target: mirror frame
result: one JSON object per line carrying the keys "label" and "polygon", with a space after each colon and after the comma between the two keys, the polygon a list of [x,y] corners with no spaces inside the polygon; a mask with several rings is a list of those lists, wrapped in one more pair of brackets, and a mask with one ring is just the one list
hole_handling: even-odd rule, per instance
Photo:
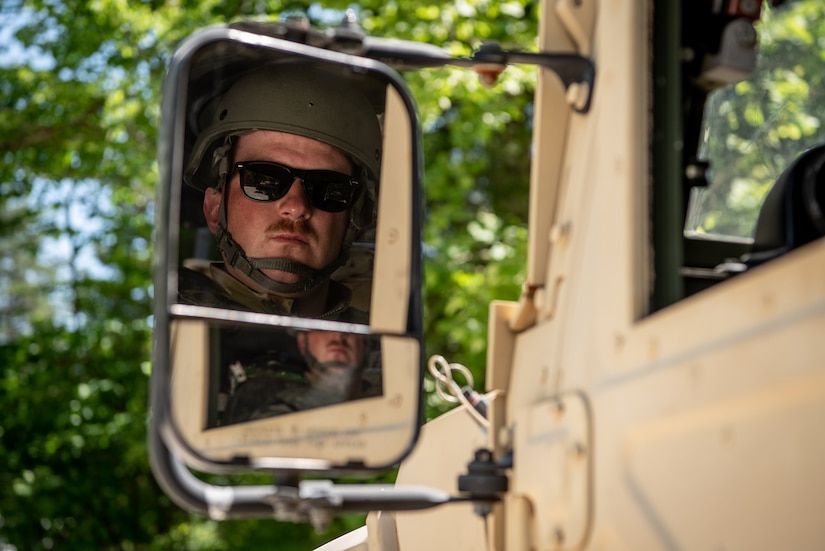
{"label": "mirror frame", "polygon": [[[164,82],[159,149],[160,186],[157,205],[153,366],[151,380],[151,441],[158,440],[188,466],[208,472],[231,472],[254,469],[356,473],[395,466],[413,449],[423,417],[422,398],[423,366],[421,280],[421,161],[419,125],[413,98],[400,76],[383,63],[219,25],[199,32],[184,41],[172,59]],[[178,304],[177,273],[185,131],[187,122],[187,87],[194,56],[219,42],[270,53],[276,58],[301,57],[313,61],[347,66],[382,79],[387,85],[387,110],[394,109],[394,116],[386,118],[377,211],[376,263],[373,275],[372,302],[391,306],[371,309],[369,326]],[[207,407],[205,366],[209,363],[208,326],[223,322],[278,328],[335,330],[381,336],[383,369],[394,377],[384,377],[384,395],[261,420],[251,421],[207,430],[202,418]],[[190,338],[195,345],[176,357],[174,347],[176,338]],[[196,390],[175,394],[176,387]]]}

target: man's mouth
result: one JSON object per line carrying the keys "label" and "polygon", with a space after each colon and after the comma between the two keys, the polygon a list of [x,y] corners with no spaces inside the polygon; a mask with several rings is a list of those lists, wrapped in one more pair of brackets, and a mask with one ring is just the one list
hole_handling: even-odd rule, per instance
{"label": "man's mouth", "polygon": [[328,346],[327,350],[331,352],[342,353],[347,353],[349,352],[349,348],[343,345],[335,344]]}
{"label": "man's mouth", "polygon": [[276,233],[269,238],[276,241],[299,244],[307,244],[308,242],[307,238],[301,234],[295,233]]}

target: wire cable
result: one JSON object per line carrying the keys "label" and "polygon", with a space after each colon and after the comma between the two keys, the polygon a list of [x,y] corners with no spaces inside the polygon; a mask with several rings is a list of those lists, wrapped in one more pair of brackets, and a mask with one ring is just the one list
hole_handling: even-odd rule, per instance
{"label": "wire cable", "polygon": [[[461,403],[479,425],[485,429],[489,428],[489,422],[486,416],[487,401],[485,397],[474,390],[474,381],[471,371],[465,366],[458,363],[450,363],[441,355],[432,355],[428,361],[428,370],[436,381],[436,394],[445,401],[455,403]],[[453,377],[454,372],[459,372],[465,379],[466,385],[462,388]]]}

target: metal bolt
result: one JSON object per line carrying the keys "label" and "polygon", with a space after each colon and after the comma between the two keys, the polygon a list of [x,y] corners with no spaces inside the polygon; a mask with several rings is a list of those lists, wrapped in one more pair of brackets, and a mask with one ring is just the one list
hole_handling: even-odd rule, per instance
{"label": "metal bolt", "polygon": [[554,539],[557,545],[562,545],[564,542],[565,536],[564,532],[561,528],[557,527],[554,531]]}

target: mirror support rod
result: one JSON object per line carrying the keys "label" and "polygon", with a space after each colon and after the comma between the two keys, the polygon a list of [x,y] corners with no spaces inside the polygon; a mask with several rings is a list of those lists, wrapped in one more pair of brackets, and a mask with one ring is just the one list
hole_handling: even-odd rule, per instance
{"label": "mirror support rod", "polygon": [[218,520],[271,517],[277,520],[293,522],[311,522],[317,530],[323,531],[335,514],[343,512],[355,513],[378,510],[395,511],[423,510],[447,503],[470,501],[470,498],[454,497],[440,490],[419,486],[371,485],[336,485],[331,480],[301,481],[298,487],[267,485],[245,486],[216,486],[197,478],[163,443],[157,432],[151,432],[149,447],[153,470],[165,493],[184,509]]}
{"label": "mirror support rod", "polygon": [[150,431],[149,442],[149,453],[153,471],[165,494],[171,498],[183,509],[203,515],[216,520],[269,517],[273,515],[272,506],[266,501],[277,489],[271,486],[244,486],[228,487],[211,485],[198,478],[186,468],[182,461],[176,458],[162,441],[159,431]]}
{"label": "mirror support rod", "polygon": [[595,66],[591,59],[576,54],[539,52],[535,53],[503,50],[497,42],[487,42],[469,58],[455,58],[436,45],[406,40],[371,37],[353,20],[345,18],[342,26],[323,32],[310,28],[306,23],[243,21],[231,24],[230,28],[265,35],[380,61],[399,70],[410,69],[437,68],[449,65],[473,69],[478,72],[484,85],[492,85],[508,64],[527,64],[538,65],[551,71],[558,76],[567,93],[567,100],[573,110],[579,113],[587,113],[590,107],[595,80]]}
{"label": "mirror support rod", "polygon": [[309,519],[317,531],[323,531],[337,512],[401,511],[422,510],[447,503],[472,502],[476,513],[483,518],[491,512],[493,504],[501,500],[509,485],[504,470],[512,467],[512,457],[508,456],[502,462],[496,462],[491,451],[486,449],[477,449],[466,474],[458,477],[458,488],[463,496],[452,496],[446,492],[424,486],[383,484],[379,485],[336,485],[331,480],[305,481],[300,482],[298,493],[298,504],[308,506]]}
{"label": "mirror support rod", "polygon": [[591,60],[577,54],[539,52],[535,53],[503,50],[497,42],[486,42],[470,58],[457,58],[449,56],[444,50],[432,45],[410,41],[365,37],[362,48],[351,53],[377,60],[400,69],[434,68],[450,65],[472,69],[479,73],[485,85],[493,85],[508,64],[526,64],[537,65],[550,70],[560,79],[568,95],[568,102],[575,112],[585,113],[589,111],[595,79],[595,65]]}
{"label": "mirror support rod", "polygon": [[339,513],[352,513],[378,511],[410,511],[427,509],[448,503],[468,501],[464,498],[450,496],[446,492],[423,486],[397,486],[390,484],[358,485],[335,484],[330,480],[309,480],[300,482],[298,506],[307,510],[309,520],[318,532],[324,531],[334,516]]}
{"label": "mirror support rod", "polygon": [[196,477],[163,443],[157,432],[152,432],[150,438],[150,456],[155,474],[165,493],[184,509],[218,520],[270,517],[280,521],[299,522],[311,522],[316,530],[323,531],[336,514],[376,511],[410,511],[427,509],[445,504],[470,501],[477,502],[477,513],[499,498],[491,494],[461,497],[452,496],[446,492],[424,486],[364,485],[335,484],[330,480],[302,480],[297,487],[268,485],[244,486],[219,486],[210,484]]}

